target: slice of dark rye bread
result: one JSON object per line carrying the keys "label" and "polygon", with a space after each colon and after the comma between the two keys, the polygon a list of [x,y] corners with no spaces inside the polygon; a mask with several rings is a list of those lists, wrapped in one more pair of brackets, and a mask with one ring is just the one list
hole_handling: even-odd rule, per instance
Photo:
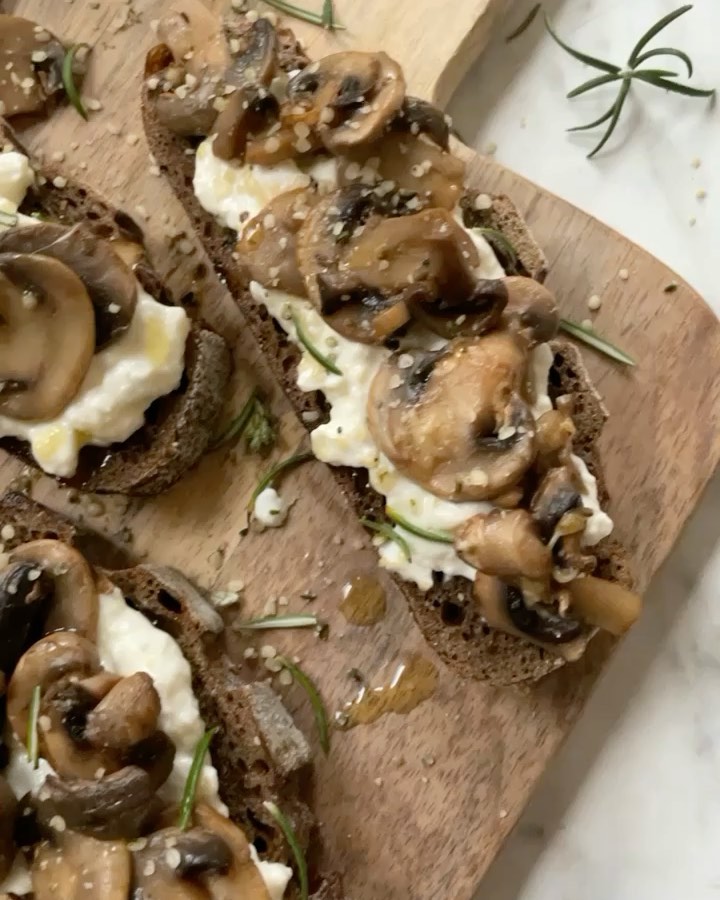
{"label": "slice of dark rye bread", "polygon": [[[248,291],[248,277],[233,257],[237,236],[203,209],[193,191],[194,156],[185,152],[194,144],[167,131],[159,122],[147,87],[143,88],[142,104],[144,128],[152,154],[183,205],[214,266],[224,278],[273,371],[298,413],[311,429],[326,416],[327,410],[321,393],[304,393],[296,385],[296,369],[301,353],[262,306],[254,302]],[[412,583],[396,578],[425,637],[443,660],[465,677],[473,677],[497,685],[536,681],[564,664],[563,660],[521,639],[487,627],[472,601],[472,584],[459,576],[424,593]],[[553,342],[555,357],[551,375],[554,394],[572,393],[575,397],[576,451],[598,479],[600,500],[605,506],[608,498],[595,445],[607,413],[575,346],[563,340]],[[545,257],[513,202],[507,196],[491,196],[492,206],[488,209],[475,209],[476,191],[469,194],[464,204],[466,221],[501,231],[518,253],[515,270],[542,281],[547,273]],[[360,516],[384,516],[384,499],[368,485],[366,470],[331,467],[339,485]],[[618,542],[607,538],[592,551],[598,556],[598,574],[630,587],[632,580],[625,552]],[[295,48],[292,57],[296,65],[300,51]]]}
{"label": "slice of dark rye bread", "polygon": [[[176,391],[155,401],[146,413],[146,425],[123,443],[106,448],[85,447],[81,452],[78,475],[69,482],[89,492],[134,495],[155,495],[167,489],[195,464],[205,451],[212,436],[222,407],[231,368],[230,354],[224,339],[198,322],[194,322],[187,342],[185,372],[181,386]],[[63,177],[59,187],[53,182],[60,173],[33,163],[34,170],[42,177],[28,193],[19,211],[27,214],[40,213],[56,221],[70,225],[82,222],[101,238],[124,237],[143,245],[143,232],[130,216],[112,207],[87,187],[71,182]],[[143,258],[135,268],[136,277],[144,289],[158,301],[170,305],[173,301],[147,259]],[[37,466],[26,442],[3,437],[0,446],[30,465]],[[30,157],[10,127],[0,118],[1,146],[11,146]]]}
{"label": "slice of dark rye bread", "polygon": [[[219,775],[220,795],[229,808],[232,819],[238,822],[264,858],[293,865],[295,861],[278,825],[263,806],[264,801],[274,801],[292,822],[303,850],[308,852],[315,829],[314,817],[304,798],[310,783],[311,752],[307,741],[292,721],[280,698],[267,683],[245,683],[234,670],[222,647],[223,622],[219,614],[182,574],[171,568],[146,564],[123,569],[104,569],[101,563],[112,551],[99,536],[19,492],[9,492],[0,497],[0,523],[5,553],[28,541],[49,538],[77,546],[104,575],[123,592],[128,603],[174,639],[191,665],[194,691],[205,723],[220,726],[211,746],[212,758]],[[325,880],[315,877],[316,900],[343,900],[340,879],[334,875]]]}

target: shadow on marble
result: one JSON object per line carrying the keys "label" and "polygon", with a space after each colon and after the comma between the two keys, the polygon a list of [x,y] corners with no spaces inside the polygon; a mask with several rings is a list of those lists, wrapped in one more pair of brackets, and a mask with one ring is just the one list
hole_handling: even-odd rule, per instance
{"label": "shadow on marble", "polygon": [[688,610],[689,601],[712,557],[720,548],[720,473],[712,481],[671,555],[652,581],[646,596],[646,610],[642,619],[616,652],[596,686],[568,740],[548,769],[516,827],[478,888],[475,900],[517,900],[535,865],[545,849],[564,827],[563,820],[593,768],[600,760],[605,744],[619,729],[624,718],[633,714],[633,700],[641,691],[650,671],[663,652],[663,665],[682,667],[683,661],[672,657],[679,653],[671,638],[674,627]]}

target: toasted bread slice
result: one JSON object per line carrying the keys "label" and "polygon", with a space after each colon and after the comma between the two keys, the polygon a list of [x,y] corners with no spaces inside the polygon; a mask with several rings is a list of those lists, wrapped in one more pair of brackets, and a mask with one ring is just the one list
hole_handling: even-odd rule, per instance
{"label": "toasted bread slice", "polygon": [[[212,744],[213,762],[219,774],[220,793],[233,818],[265,857],[291,865],[295,861],[279,827],[263,806],[264,801],[273,800],[291,820],[303,850],[308,850],[314,825],[313,815],[301,795],[308,780],[311,752],[307,740],[296,727],[277,694],[265,683],[245,683],[235,672],[223,649],[223,619],[194,586],[175,569],[147,564],[118,569],[103,567],[108,560],[117,566],[117,554],[103,539],[20,492],[9,492],[0,498],[0,524],[3,528],[5,552],[25,542],[46,538],[57,539],[75,546],[123,592],[129,604],[174,638],[192,668],[194,689],[204,721],[221,726]],[[339,881],[331,893],[320,894],[330,900],[340,900]],[[318,889],[330,891],[332,879]]]}
{"label": "toasted bread slice", "polygon": [[[124,443],[105,448],[86,447],[81,452],[78,473],[71,483],[88,491],[132,495],[155,495],[167,489],[195,464],[207,448],[220,413],[231,366],[230,353],[223,339],[196,321],[192,327],[186,349],[186,367],[182,384],[176,391],[157,400],[147,412],[145,426]],[[37,174],[44,174],[44,180],[29,191],[20,211],[26,214],[39,213],[59,222],[70,225],[83,222],[102,238],[125,237],[143,246],[143,231],[127,214],[115,209],[86,187],[63,179],[64,187],[53,185],[55,173],[33,164]],[[147,259],[143,257],[135,267],[135,274],[142,287],[157,300],[170,305],[173,301]],[[37,466],[27,444],[11,438],[2,438],[0,446],[30,465]],[[0,136],[2,143],[29,155],[9,126],[0,118]]]}
{"label": "toasted bread slice", "polygon": [[[169,132],[160,124],[146,87],[142,99],[144,128],[150,149],[184,207],[216,269],[222,274],[284,391],[298,413],[313,413],[303,418],[317,423],[326,411],[322,395],[302,392],[296,384],[296,371],[301,354],[264,308],[254,302],[248,291],[248,278],[234,257],[236,234],[221,225],[202,208],[193,191],[194,156],[186,152],[192,143]],[[473,602],[470,582],[459,577],[423,593],[412,583],[396,578],[424,635],[443,660],[464,676],[476,678],[497,685],[534,681],[565,664],[563,660],[519,638],[487,627]],[[574,449],[598,480],[601,503],[608,500],[595,444],[607,414],[575,346],[561,339],[553,343],[555,358],[550,376],[555,394],[574,393],[576,433]],[[547,272],[546,259],[512,200],[505,196],[491,196],[492,206],[475,212],[472,192],[464,205],[467,224],[478,224],[501,232],[518,254],[511,270],[543,281]],[[368,486],[366,470],[331,467],[339,485],[360,516],[383,516],[384,499]],[[633,584],[623,549],[615,540],[607,539],[592,550],[598,557],[598,574],[629,587]]]}

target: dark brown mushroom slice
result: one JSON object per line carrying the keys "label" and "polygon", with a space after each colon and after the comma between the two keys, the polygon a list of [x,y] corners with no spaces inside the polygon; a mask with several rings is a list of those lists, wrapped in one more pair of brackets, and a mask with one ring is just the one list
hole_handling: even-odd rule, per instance
{"label": "dark brown mushroom slice", "polygon": [[94,747],[124,752],[134,745],[147,739],[156,732],[161,707],[160,699],[151,677],[146,672],[137,672],[120,680],[88,714],[83,737]]}
{"label": "dark brown mushroom slice", "polygon": [[76,395],[89,368],[95,349],[95,315],[88,294],[79,278],[64,264],[48,256],[4,253],[0,251],[0,414],[23,420],[49,420],[60,414]]}
{"label": "dark brown mushroom slice", "polygon": [[406,96],[400,110],[390,124],[391,130],[401,132],[409,132],[414,135],[423,134],[430,138],[441,149],[447,151],[449,146],[450,127],[447,115],[437,107],[425,100],[411,96]]}
{"label": "dark brown mushroom slice", "polygon": [[[65,49],[60,41],[44,28],[29,20],[17,16],[0,14],[0,114],[9,119],[18,115],[39,115],[46,113],[55,97],[63,91],[62,67],[65,54]],[[84,65],[79,58],[75,74],[79,76],[84,73]]]}
{"label": "dark brown mushroom slice", "polygon": [[263,208],[259,214],[245,224],[236,249],[239,264],[245,269],[250,278],[269,288],[276,288],[298,296],[305,296],[305,282],[299,270],[296,255],[297,236],[310,211],[317,201],[317,194],[310,189],[301,188],[282,193]]}
{"label": "dark brown mushroom slice", "polygon": [[460,336],[481,335],[499,327],[507,300],[507,291],[503,279],[479,279],[465,296],[453,294],[452,289],[443,288],[439,297],[428,299],[420,293],[411,306],[412,317],[440,336],[450,339]]}
{"label": "dark brown mushroom slice", "polygon": [[51,222],[41,222],[36,225],[10,229],[0,234],[0,254],[40,254],[63,263],[81,280],[91,299],[95,312],[95,345],[99,350],[126,330],[132,321],[137,301],[138,285],[131,269],[113,249],[112,243],[98,238],[83,223],[70,227]]}
{"label": "dark brown mushroom slice", "polygon": [[520,482],[532,464],[535,456],[533,417],[522,393],[527,365],[527,353],[509,333],[493,332],[477,339],[457,338],[439,351],[416,350],[394,353],[379,369],[371,385],[368,401],[368,422],[371,434],[380,448],[402,473],[439,497],[455,500],[488,500],[506,493]]}
{"label": "dark brown mushroom slice", "polygon": [[262,131],[268,121],[276,115],[279,108],[277,99],[267,88],[257,84],[247,84],[237,89],[227,97],[223,98],[223,106],[214,123],[213,153],[218,157],[227,160],[235,159],[242,160],[253,161],[247,153],[248,142],[252,134]]}
{"label": "dark brown mushroom slice", "polygon": [[[205,828],[196,827],[183,831],[176,827],[167,827],[151,834],[142,848],[135,851],[134,858],[137,884],[145,891],[144,896],[157,896],[153,890],[157,880],[176,885],[180,897],[184,896],[178,883],[187,881],[199,887],[204,884],[207,877],[227,874],[233,863],[233,853],[223,837]],[[206,893],[202,896],[215,898],[215,894]],[[242,892],[237,897],[246,897]]]}
{"label": "dark brown mushroom slice", "polygon": [[126,900],[130,897],[132,868],[130,851],[124,841],[99,841],[87,835],[65,830],[61,832],[54,831],[52,841],[45,841],[37,848],[31,870],[33,893],[34,900],[94,900]]}
{"label": "dark brown mushroom slice", "polygon": [[537,453],[537,471],[541,474],[545,473],[552,469],[567,465],[572,446],[572,440],[576,430],[572,415],[572,409],[562,402],[564,398],[558,398],[558,408],[550,410],[542,415],[537,421],[536,435]]}
{"label": "dark brown mushroom slice", "polygon": [[12,790],[4,777],[0,775],[0,881],[4,880],[12,867],[16,852],[16,847],[14,837],[16,817],[18,810],[18,803]]}
{"label": "dark brown mushroom slice", "polygon": [[268,19],[261,17],[250,23],[246,19],[239,25],[230,22],[225,24],[225,35],[232,51],[232,61],[224,79],[237,87],[250,83],[254,83],[268,87],[277,70],[278,54],[278,36],[275,28]]}
{"label": "dark brown mushroom slice", "polygon": [[145,825],[157,810],[155,795],[148,774],[138,767],[127,766],[105,777],[97,778],[62,778],[49,774],[34,801],[39,821],[45,829],[52,829],[53,821],[62,820],[68,829],[103,840],[131,839],[139,837],[143,832]]}
{"label": "dark brown mushroom slice", "polygon": [[168,779],[172,771],[176,752],[175,745],[165,732],[158,730],[148,737],[129,748],[123,755],[123,763],[127,766],[135,766],[141,768],[148,774],[152,790],[157,791]]}
{"label": "dark brown mushroom slice", "polygon": [[20,562],[33,565],[36,571],[43,573],[43,577],[52,581],[52,603],[44,627],[44,633],[60,630],[73,630],[93,641],[96,639],[99,610],[97,589],[92,569],[80,552],[62,541],[47,539],[42,539],[21,545],[13,550],[10,556],[11,562]]}
{"label": "dark brown mushroom slice", "polygon": [[530,510],[544,541],[549,543],[561,518],[571,510],[581,506],[580,486],[573,468],[566,466],[551,468],[542,478],[531,500]]}
{"label": "dark brown mushroom slice", "polygon": [[0,671],[9,676],[13,671],[23,653],[41,634],[44,621],[51,603],[52,593],[52,585],[50,580],[35,564],[27,562],[11,563],[0,574]]}
{"label": "dark brown mushroom slice", "polygon": [[526,579],[534,581],[548,581],[552,572],[552,554],[550,549],[542,540],[537,526],[529,512],[524,509],[504,510],[496,509],[489,512],[476,515],[464,522],[455,532],[455,546],[462,559],[485,574],[515,581]]}
{"label": "dark brown mushroom slice", "polygon": [[504,311],[503,319],[507,326],[526,339],[531,347],[551,341],[557,335],[560,322],[560,316],[555,296],[543,285],[530,277],[512,276],[505,279],[505,284],[508,294],[508,301]]}

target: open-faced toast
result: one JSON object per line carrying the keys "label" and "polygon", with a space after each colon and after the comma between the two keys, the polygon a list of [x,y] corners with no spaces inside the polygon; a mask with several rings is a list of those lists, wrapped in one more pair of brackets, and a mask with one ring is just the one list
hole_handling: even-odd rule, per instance
{"label": "open-faced toast", "polygon": [[[80,451],[76,473],[68,480],[87,491],[133,495],[151,495],[163,492],[196,463],[208,446],[221,408],[230,371],[230,355],[224,340],[199,322],[193,322],[186,340],[184,370],[179,387],[155,400],[146,410],[144,424],[125,441],[107,446],[84,446]],[[57,223],[67,228],[78,226],[93,240],[122,243],[133,248],[132,271],[142,289],[161,304],[173,306],[173,302],[145,255],[142,230],[130,216],[112,207],[86,187],[72,182],[50,167],[44,169],[33,164],[36,176],[18,210],[21,215]],[[28,443],[11,437],[2,437],[0,446],[32,465],[38,465]],[[17,232],[30,230],[9,228],[0,232],[0,254],[18,253]],[[29,156],[9,126],[0,119],[0,145]]]}
{"label": "open-faced toast", "polygon": [[[274,802],[289,820],[304,854],[308,852],[314,827],[313,816],[305,801],[312,758],[308,742],[295,726],[280,699],[266,683],[244,683],[223,651],[223,622],[218,613],[189,581],[175,570],[147,564],[120,569],[103,569],[103,559],[117,564],[117,555],[100,537],[20,493],[10,492],[0,498],[0,520],[3,538],[3,569],[14,548],[36,541],[59,541],[78,549],[94,566],[99,585],[104,578],[119,589],[130,607],[142,613],[155,627],[167,633],[177,644],[192,670],[192,687],[204,723],[218,727],[211,745],[212,760],[219,777],[219,793],[231,816],[265,859],[294,865],[294,856],[276,820],[268,812],[263,803]],[[322,898],[341,900],[340,884],[331,880],[323,884],[313,878]],[[10,637],[3,636],[3,654]]]}
{"label": "open-faced toast", "polygon": [[[236,229],[225,227],[198,202],[194,150],[198,145],[198,130],[184,122],[175,132],[167,127],[168,105],[161,112],[157,92],[170,91],[162,73],[173,57],[167,45],[159,45],[149,53],[142,101],[145,130],[152,153],[183,204],[217,270],[222,274],[275,374],[300,416],[312,428],[328,421],[329,406],[320,391],[301,390],[296,380],[304,342],[294,329],[285,326],[247,289],[253,274],[240,250]],[[564,663],[564,658],[542,647],[488,626],[486,614],[473,599],[472,584],[464,577],[439,579],[427,591],[404,579],[396,578],[426,638],[444,660],[464,674],[498,684],[538,679]],[[597,480],[596,498],[603,507],[608,498],[597,453],[597,441],[607,413],[574,345],[555,337],[550,346],[553,354],[548,393],[551,401],[572,395],[573,451]],[[511,199],[475,191],[466,193],[460,204],[464,227],[481,229],[506,275],[528,276],[542,283],[546,273],[546,261]],[[274,47],[274,72],[298,84],[298,71],[309,73],[297,97],[323,86],[316,63],[311,65],[288,28],[259,27],[256,14],[226,26],[230,45],[238,48],[237,68],[243,68],[238,56],[251,51],[264,57],[261,48]],[[340,486],[361,517],[377,522],[383,519],[385,499],[371,487],[366,469],[332,466]],[[608,536],[591,548],[596,561],[594,574],[619,586],[631,587],[631,578],[623,549]],[[283,126],[276,124],[265,132],[241,135],[259,154],[276,152]],[[332,109],[373,116],[377,106],[356,97],[343,106],[342,90],[352,91],[358,77],[342,83]],[[294,134],[295,148],[304,151],[311,147],[304,124]],[[393,128],[417,133],[407,106],[405,123],[393,119]],[[202,74],[178,89],[183,101],[202,80]],[[272,229],[259,214],[250,231],[262,241],[262,226]],[[374,55],[381,72],[389,64],[384,54]],[[240,229],[249,216],[233,213]],[[430,126],[442,132],[441,113]],[[338,216],[335,234],[343,240],[342,225]],[[227,110],[230,104],[221,98],[216,109]],[[360,119],[351,123],[358,130],[365,127]],[[422,101],[413,101],[416,109],[423,108]],[[298,111],[291,107],[287,113],[291,118]],[[320,129],[326,111],[320,110]],[[348,294],[333,299],[346,301]],[[337,114],[329,111],[327,121]]]}

